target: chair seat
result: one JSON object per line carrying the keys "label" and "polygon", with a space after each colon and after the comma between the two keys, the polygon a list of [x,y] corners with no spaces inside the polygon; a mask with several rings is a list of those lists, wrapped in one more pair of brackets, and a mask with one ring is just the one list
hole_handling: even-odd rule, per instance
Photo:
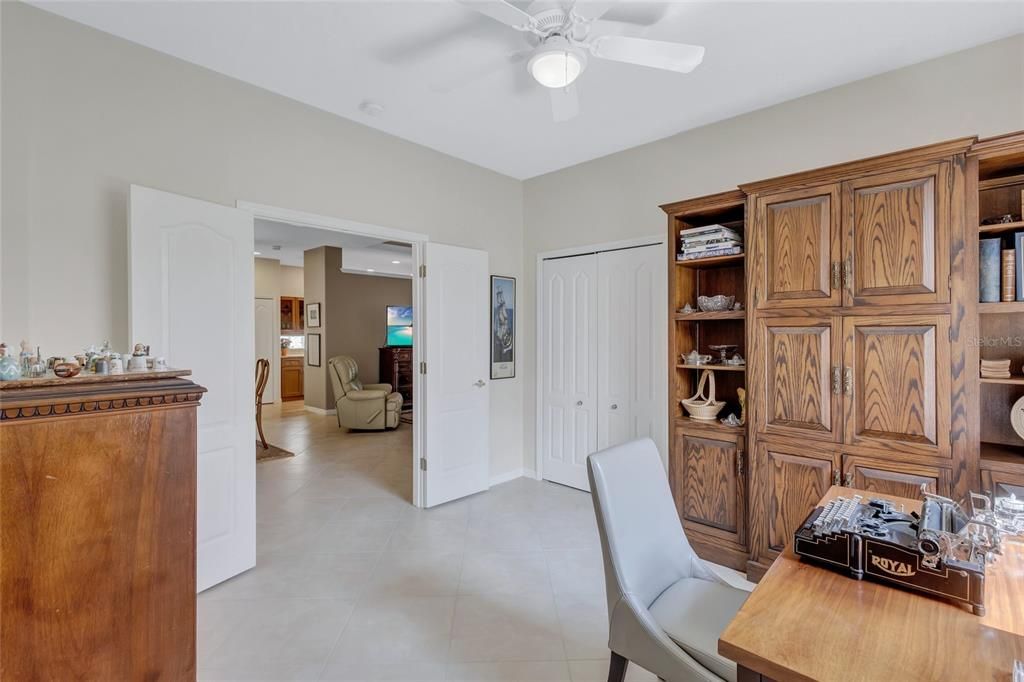
{"label": "chair seat", "polygon": [[739,610],[748,595],[746,591],[726,585],[697,578],[683,578],[666,590],[654,601],[649,610],[654,619],[675,643],[706,668],[720,677],[731,682],[736,682],[736,664],[717,654],[718,638]]}

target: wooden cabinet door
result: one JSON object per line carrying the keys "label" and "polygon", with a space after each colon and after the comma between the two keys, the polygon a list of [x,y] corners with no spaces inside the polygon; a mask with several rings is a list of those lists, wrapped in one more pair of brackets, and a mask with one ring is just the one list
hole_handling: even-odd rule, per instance
{"label": "wooden cabinet door", "polygon": [[295,329],[294,322],[294,317],[295,303],[293,297],[280,297],[280,313],[281,331],[290,331]]}
{"label": "wooden cabinet door", "polygon": [[302,398],[304,394],[304,379],[302,362],[302,358],[287,358],[282,360],[281,375],[281,396],[282,400]]}
{"label": "wooden cabinet door", "polygon": [[840,198],[837,184],[820,187],[758,196],[755,205],[755,228],[750,236],[752,243],[752,289],[755,307],[762,309],[809,306],[841,306],[841,291],[838,279],[840,252]]}
{"label": "wooden cabinet door", "polygon": [[844,305],[943,303],[949,301],[950,230],[949,163],[940,163],[918,169],[899,171],[847,181],[843,186],[844,246]]}
{"label": "wooden cabinet door", "polygon": [[745,540],[745,487],[743,481],[743,453],[736,442],[688,434],[677,428],[674,452],[679,453],[676,486],[678,493],[677,504],[682,522],[689,528],[693,524],[699,525],[702,532],[742,544]]}
{"label": "wooden cabinet door", "polygon": [[840,372],[842,345],[842,331],[838,318],[787,318],[760,318],[757,323],[757,346],[752,361],[750,385],[758,397],[751,406],[757,430],[762,433],[838,441],[842,439],[841,418]]}
{"label": "wooden cabinet door", "polygon": [[883,495],[889,495],[914,499],[921,499],[921,484],[926,485],[929,492],[945,496],[950,495],[950,470],[946,468],[892,461],[888,459],[843,455],[843,485]]}
{"label": "wooden cabinet door", "polygon": [[1019,499],[1024,499],[1024,472],[1019,469],[1013,472],[982,468],[981,473],[982,491],[1003,497],[1014,495]]}
{"label": "wooden cabinet door", "polygon": [[753,523],[763,523],[763,549],[768,556],[781,552],[786,545],[792,541],[793,533],[806,518],[832,484],[838,470],[836,453],[820,448],[806,448],[790,445],[777,445],[759,441],[758,446],[758,466],[764,467],[762,479],[766,485],[760,493],[765,496],[763,504],[764,518],[753,519]]}
{"label": "wooden cabinet door", "polygon": [[844,317],[844,404],[847,444],[891,448],[898,452],[950,458],[950,400],[949,317],[940,315],[891,315],[882,317]]}

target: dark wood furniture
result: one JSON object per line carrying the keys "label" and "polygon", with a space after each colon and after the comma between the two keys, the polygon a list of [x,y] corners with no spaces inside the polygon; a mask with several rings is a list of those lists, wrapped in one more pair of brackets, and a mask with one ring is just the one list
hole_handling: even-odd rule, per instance
{"label": "dark wood furniture", "polygon": [[386,346],[379,348],[379,382],[391,384],[394,391],[399,392],[403,398],[402,411],[412,410],[413,401],[413,360],[411,347]]}
{"label": "dark wood furniture", "polygon": [[256,363],[255,374],[255,407],[257,431],[260,439],[260,443],[264,450],[270,449],[264,435],[262,427],[262,415],[263,395],[269,379],[270,367],[269,359],[259,358]]}
{"label": "dark wood furniture", "polygon": [[186,378],[187,372],[167,372],[12,381],[0,386],[0,591],[0,678],[14,680],[195,680],[196,506],[196,409],[204,389]]}
{"label": "dark wood furniture", "polygon": [[[786,547],[718,640],[718,653],[738,663],[738,680],[890,680],[913,681],[1010,680],[1014,659],[1024,660],[1024,596],[1024,542],[1010,542],[1004,545],[1004,555],[986,569],[986,615],[978,618],[966,607],[868,580],[856,581],[843,573],[800,561],[793,553],[787,537]],[[837,496],[876,495],[875,491],[830,487],[817,505]],[[910,510],[920,510],[920,500],[886,496]]]}
{"label": "dark wood furniture", "polygon": [[681,313],[686,303],[697,309],[698,295],[733,295],[741,305],[746,299],[743,254],[677,262],[681,229],[720,224],[744,234],[745,194],[734,191],[662,206],[668,217],[668,242],[675,247],[669,252],[669,333],[670,401],[669,410],[670,438],[669,474],[678,510],[690,541],[703,558],[740,570],[745,569],[748,557],[747,534],[746,427],[727,426],[718,421],[691,420],[679,401],[694,395],[703,369],[715,370],[716,398],[727,403],[718,416],[740,415],[739,390],[745,386],[745,367],[726,365],[690,366],[680,357],[694,350],[717,357],[708,346],[718,344],[736,344],[740,354],[746,357],[745,310]]}
{"label": "dark wood furniture", "polygon": [[304,306],[304,299],[300,297],[280,296],[280,310],[281,332],[287,332],[291,331],[300,332],[304,330],[305,311]]}
{"label": "dark wood furniture", "polygon": [[288,355],[281,358],[281,401],[301,400],[304,396],[304,357],[300,355]]}
{"label": "dark wood furniture", "polygon": [[[965,138],[744,185],[734,191],[666,205],[671,243],[677,244],[679,228],[732,221],[733,229],[745,229],[746,254],[683,264],[670,261],[670,478],[681,517],[697,551],[707,559],[736,567],[745,553],[748,578],[757,580],[777,556],[797,525],[830,485],[843,483],[882,494],[916,497],[922,484],[940,494],[962,499],[969,489],[1024,493],[1024,441],[1010,428],[1009,407],[1024,394],[1023,302],[978,304],[978,238],[1024,231],[1024,224],[982,225],[986,219],[1024,211],[1024,136],[1024,132],[983,140]],[[748,414],[746,430],[711,424],[697,432],[677,401],[692,394],[698,373],[680,362],[679,354],[709,343],[730,343],[738,328],[745,336],[746,372],[718,373],[720,392],[724,385],[732,410],[735,389],[746,387]],[[746,306],[745,312],[678,314],[677,309],[700,293],[734,293]],[[980,379],[979,359],[1011,358],[1011,379]]]}

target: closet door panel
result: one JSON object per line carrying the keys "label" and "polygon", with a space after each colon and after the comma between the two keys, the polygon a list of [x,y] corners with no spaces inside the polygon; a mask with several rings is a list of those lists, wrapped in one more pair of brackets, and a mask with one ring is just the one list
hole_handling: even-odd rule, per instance
{"label": "closet door panel", "polygon": [[660,245],[598,253],[598,333],[596,337],[598,364],[598,450],[639,438],[649,437],[657,442],[662,431],[664,406],[659,397],[659,382],[665,379],[658,376],[658,359],[665,357],[661,344],[663,337],[655,321],[665,314],[659,302],[663,290],[664,252]]}
{"label": "closet door panel", "polygon": [[597,331],[597,257],[592,255],[545,261],[543,265],[541,314],[542,334],[542,412],[540,442],[544,479],[582,489],[588,489],[586,457],[597,449],[597,356],[595,351]]}

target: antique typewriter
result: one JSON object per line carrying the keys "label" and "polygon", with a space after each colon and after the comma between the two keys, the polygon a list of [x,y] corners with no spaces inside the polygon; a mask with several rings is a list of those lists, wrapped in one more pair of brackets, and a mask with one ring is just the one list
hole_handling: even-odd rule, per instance
{"label": "antique typewriter", "polygon": [[1013,497],[997,498],[971,493],[972,513],[969,517],[959,503],[921,490],[924,497],[920,514],[895,508],[893,503],[884,499],[872,499],[866,502],[858,495],[850,499],[839,497],[813,511],[795,533],[794,552],[801,557],[846,570],[858,580],[865,576],[970,605],[976,615],[984,615],[985,567],[1001,553],[1003,536],[1024,534],[1024,501]]}

